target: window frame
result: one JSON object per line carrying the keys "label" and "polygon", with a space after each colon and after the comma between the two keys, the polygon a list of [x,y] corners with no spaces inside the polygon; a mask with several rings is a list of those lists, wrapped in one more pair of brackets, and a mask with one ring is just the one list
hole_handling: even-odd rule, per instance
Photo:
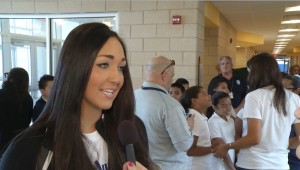
{"label": "window frame", "polygon": [[[55,75],[56,64],[55,61],[53,54],[52,37],[52,29],[51,20],[54,19],[63,19],[80,18],[84,19],[93,18],[97,19],[102,18],[106,18],[110,17],[115,19],[115,23],[114,27],[116,32],[120,31],[119,30],[119,14],[116,12],[111,12],[107,13],[93,13],[71,14],[19,14],[0,14],[0,19],[45,19],[46,25],[46,57],[48,61],[49,65],[50,66],[47,66],[49,74]],[[2,63],[3,73],[9,72],[9,71],[12,67],[11,59],[8,59],[4,53],[5,53],[2,49]],[[35,84],[34,87],[30,87],[29,91],[34,91],[38,90],[37,84]],[[4,81],[4,76],[0,74],[0,81]],[[37,70],[36,66],[31,66],[31,69]],[[1,38],[4,34],[8,34],[6,33],[0,32]],[[2,43],[2,48],[4,48]],[[32,62],[36,62],[38,61],[34,61]],[[0,88],[2,88],[2,84],[1,86]],[[36,60],[38,59],[33,59]]]}

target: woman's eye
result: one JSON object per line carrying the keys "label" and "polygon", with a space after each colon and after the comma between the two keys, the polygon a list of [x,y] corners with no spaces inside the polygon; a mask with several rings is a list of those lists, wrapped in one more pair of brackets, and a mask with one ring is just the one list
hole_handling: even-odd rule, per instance
{"label": "woman's eye", "polygon": [[109,64],[107,63],[100,63],[102,64],[97,64],[98,67],[103,68],[108,68]]}

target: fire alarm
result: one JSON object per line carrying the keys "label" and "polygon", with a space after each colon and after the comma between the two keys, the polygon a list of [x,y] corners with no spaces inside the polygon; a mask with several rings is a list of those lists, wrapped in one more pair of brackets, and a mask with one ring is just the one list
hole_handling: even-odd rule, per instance
{"label": "fire alarm", "polygon": [[175,16],[173,16],[172,20],[173,24],[181,24],[181,16],[177,15]]}

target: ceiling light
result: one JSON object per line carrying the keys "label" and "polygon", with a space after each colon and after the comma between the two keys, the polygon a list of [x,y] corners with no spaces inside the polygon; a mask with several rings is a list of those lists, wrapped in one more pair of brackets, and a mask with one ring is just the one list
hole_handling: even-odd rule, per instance
{"label": "ceiling light", "polygon": [[278,39],[275,41],[290,41],[292,39]]}
{"label": "ceiling light", "polygon": [[300,6],[295,6],[293,7],[287,7],[285,8],[285,12],[289,12],[300,11]]}
{"label": "ceiling light", "polygon": [[294,37],[296,35],[288,34],[281,34],[283,35],[278,35],[278,37],[285,38],[290,37]]}
{"label": "ceiling light", "polygon": [[279,30],[279,32],[295,32],[300,31],[300,29],[283,29]]}
{"label": "ceiling light", "polygon": [[286,45],[287,44],[284,44],[280,45],[275,45],[275,47],[285,47]]}
{"label": "ceiling light", "polygon": [[290,20],[282,21],[281,24],[296,24],[300,23],[300,19],[292,19],[294,20]]}
{"label": "ceiling light", "polygon": [[278,54],[284,49],[278,48],[274,48],[273,50],[273,54]]}
{"label": "ceiling light", "polygon": [[276,42],[275,45],[277,45],[288,44],[288,42],[283,42],[285,41],[281,42]]}

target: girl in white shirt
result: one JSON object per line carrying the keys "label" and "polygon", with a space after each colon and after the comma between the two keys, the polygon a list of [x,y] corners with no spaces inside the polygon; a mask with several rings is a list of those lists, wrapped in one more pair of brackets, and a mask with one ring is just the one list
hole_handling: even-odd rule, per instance
{"label": "girl in white shirt", "polygon": [[210,140],[210,133],[208,127],[207,121],[207,117],[203,114],[207,108],[211,105],[211,98],[203,87],[199,86],[193,86],[186,90],[183,94],[180,101],[184,108],[187,114],[194,115],[194,124],[192,132],[194,139],[192,145],[188,151],[187,150],[187,155],[192,157],[192,170],[206,170],[211,168],[212,164],[212,153],[213,151]]}
{"label": "girl in white shirt", "polygon": [[[211,136],[211,140],[213,147],[215,147],[221,144],[235,141],[234,140],[234,136],[235,132],[234,127],[234,120],[231,116],[231,107],[232,109],[231,100],[229,94],[225,92],[221,91],[218,91],[212,94],[212,106],[215,112],[214,113],[210,119],[208,120],[208,124]],[[235,154],[233,149],[230,149],[227,154],[221,158],[218,158],[214,157],[213,161],[214,163],[212,167],[212,169],[217,170],[235,170],[234,164],[233,163],[235,158]]]}
{"label": "girl in white shirt", "polygon": [[289,169],[288,160],[288,155],[289,135],[291,130],[291,126],[293,123],[298,137],[300,130],[300,125],[299,120],[294,115],[295,110],[299,107],[300,101],[299,96],[289,91],[284,89],[280,79],[280,73],[278,65],[276,61],[272,55],[267,53],[261,53],[252,57],[247,63],[249,73],[248,80],[250,93],[247,94],[243,113],[243,119],[247,119],[246,135],[244,132],[243,137],[234,142],[220,145],[216,149],[215,155],[221,157],[230,149],[240,149],[237,162],[238,169],[274,169],[278,170]]}

